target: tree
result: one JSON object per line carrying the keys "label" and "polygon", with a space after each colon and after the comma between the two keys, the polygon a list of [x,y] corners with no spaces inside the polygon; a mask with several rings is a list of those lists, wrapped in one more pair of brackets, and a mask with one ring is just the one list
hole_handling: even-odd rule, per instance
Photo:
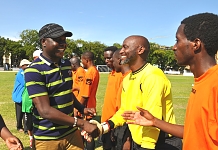
{"label": "tree", "polygon": [[0,64],[3,65],[2,63],[3,63],[2,57],[3,57],[5,50],[6,43],[6,39],[5,38],[0,36]]}
{"label": "tree", "polygon": [[27,30],[29,29],[22,31],[21,35],[20,33],[20,39],[21,37],[20,43],[22,44],[23,48],[23,50],[27,53],[25,54],[29,57],[29,61],[30,60],[34,59],[32,57],[33,52],[37,49],[40,49],[41,45],[40,47],[40,43],[38,35],[38,31],[36,30]]}
{"label": "tree", "polygon": [[119,49],[123,48],[122,47],[122,45],[118,43],[114,43],[113,46],[115,46]]}
{"label": "tree", "polygon": [[11,54],[11,63],[13,64],[10,64],[16,67],[19,67],[19,62],[24,58],[28,58],[27,54],[26,56],[26,51],[24,50],[22,45],[21,45],[19,41],[14,41],[7,39],[6,42],[5,50],[5,54],[8,55],[10,52]]}

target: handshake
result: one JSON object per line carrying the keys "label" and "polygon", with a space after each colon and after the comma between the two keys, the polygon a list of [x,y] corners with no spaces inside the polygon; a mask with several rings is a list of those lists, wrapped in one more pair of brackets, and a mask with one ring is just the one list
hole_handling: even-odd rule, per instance
{"label": "handshake", "polygon": [[98,133],[97,134],[93,134],[92,132],[92,134],[88,134],[88,133],[87,131],[83,129],[81,132],[81,134],[84,138],[85,139],[89,142],[93,139],[91,138],[94,138],[98,136],[102,136],[101,135],[106,133],[110,130],[110,126],[107,122],[99,123],[98,121],[94,120],[90,120],[89,123],[90,123],[97,126]]}

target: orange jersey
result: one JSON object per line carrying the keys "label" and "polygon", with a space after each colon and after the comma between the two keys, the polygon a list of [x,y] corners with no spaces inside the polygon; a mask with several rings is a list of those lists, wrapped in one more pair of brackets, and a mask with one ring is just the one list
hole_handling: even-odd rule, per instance
{"label": "orange jersey", "polygon": [[88,97],[87,108],[96,108],[96,94],[98,86],[99,80],[99,73],[96,67],[95,66],[91,66],[87,71],[85,75],[85,78],[83,83],[82,88],[80,91],[80,92],[79,96],[86,97]]}
{"label": "orange jersey", "polygon": [[122,81],[122,73],[118,73],[114,71],[113,71],[109,74],[107,86],[104,99],[104,103],[102,111],[101,122],[104,122],[111,118],[115,113],[117,110],[116,105],[118,90]]}
{"label": "orange jersey", "polygon": [[186,150],[217,150],[218,148],[218,81],[217,83],[218,75],[218,65],[216,65],[208,70],[208,71],[198,78],[195,78],[195,82],[191,92],[186,112],[186,117],[184,126],[183,145],[183,149]]}
{"label": "orange jersey", "polygon": [[121,99],[122,87],[123,87],[122,84],[123,80],[131,71],[130,69],[129,71],[124,74],[123,73],[122,80],[122,81],[119,88],[117,93],[116,106],[116,112],[120,107],[121,103]]}
{"label": "orange jersey", "polygon": [[76,89],[81,89],[81,85],[82,86],[86,71],[85,73],[85,70],[81,67],[79,67],[76,71],[72,71],[73,77],[72,75],[73,79],[73,83],[72,88],[74,95],[78,98],[76,99],[81,99],[77,96],[79,96],[79,90],[73,90]]}

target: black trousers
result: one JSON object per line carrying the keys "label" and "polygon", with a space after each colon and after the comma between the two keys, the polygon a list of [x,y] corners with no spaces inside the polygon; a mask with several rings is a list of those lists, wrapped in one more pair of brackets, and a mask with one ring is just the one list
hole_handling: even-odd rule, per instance
{"label": "black trousers", "polygon": [[[169,137],[165,139],[165,142],[161,142],[157,143],[155,149],[153,150],[182,150],[182,140],[179,138],[172,136],[174,137]],[[152,149],[142,148],[141,145],[135,144],[137,143],[133,142],[132,147],[133,150],[150,150]]]}
{"label": "black trousers", "polygon": [[24,129],[25,132],[27,132],[27,128],[25,118],[24,112],[23,114],[22,109],[22,103],[15,103],[16,118],[17,124],[17,130],[22,129]]}

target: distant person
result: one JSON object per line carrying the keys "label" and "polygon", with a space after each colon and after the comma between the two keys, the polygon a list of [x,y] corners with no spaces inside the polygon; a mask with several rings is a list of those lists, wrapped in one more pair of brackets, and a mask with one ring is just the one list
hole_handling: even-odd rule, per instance
{"label": "distant person", "polygon": [[[80,103],[87,108],[94,108],[96,111],[96,95],[98,87],[99,81],[99,73],[94,63],[94,54],[88,50],[81,55],[81,61],[83,65],[84,69],[87,69],[82,87],[79,94],[81,96]],[[91,142],[86,142],[86,149],[89,150],[94,150],[95,148],[95,143],[93,138]],[[93,118],[93,116],[85,116],[85,120],[89,120]]]}
{"label": "distant person", "polygon": [[[27,128],[27,130],[29,137],[30,141],[29,143],[31,149],[33,146],[33,135],[32,131],[33,129],[32,114],[32,100],[33,99],[29,98],[29,95],[26,87],[26,85],[23,93],[22,96],[22,112],[25,113],[25,120]],[[42,52],[41,50],[35,50],[33,53],[33,59],[35,60],[39,57]]]}
{"label": "distant person", "polygon": [[77,54],[73,52],[72,52],[70,56],[71,58],[75,57],[79,58],[78,54]]}
{"label": "distant person", "polygon": [[[113,129],[119,126],[122,126],[126,121],[122,117],[123,112],[127,110],[136,110],[136,106],[139,106],[152,112],[157,118],[162,119],[170,123],[176,124],[172,101],[171,84],[163,72],[163,71],[158,68],[153,66],[147,62],[148,54],[149,56],[150,46],[149,41],[145,37],[138,35],[133,35],[126,38],[123,42],[122,49],[120,50],[121,58],[121,64],[128,64],[132,72],[126,76],[123,80],[122,86],[121,103],[120,109],[107,121],[102,123],[100,127],[97,123],[100,133],[104,134]],[[149,149],[162,150],[181,150],[182,143],[181,139],[175,137],[170,135],[155,127],[146,127],[138,125],[132,125],[128,125],[128,126],[132,136],[133,143],[132,148],[136,150],[145,150]]]}
{"label": "distant person", "polygon": [[[84,67],[81,67],[80,63],[81,63],[80,59],[77,57],[73,57],[70,59],[72,71],[73,84],[72,87],[72,91],[77,99],[79,100],[81,99],[81,95],[79,95],[80,91],[84,81],[86,71],[82,68]],[[79,115],[81,118],[81,114],[79,114],[78,115],[78,110],[75,110],[74,112],[74,116],[78,116]]]}
{"label": "distant person", "polygon": [[[115,128],[113,133],[115,138],[116,144],[115,150],[131,150],[132,140],[131,134],[127,124],[123,124],[125,125]],[[131,74],[131,71],[128,64],[121,64],[121,58],[120,51],[118,48],[113,54],[112,61],[113,59],[113,65],[116,72],[119,73],[121,72],[122,74],[121,82],[130,72]],[[122,81],[118,90],[117,89],[116,100],[116,109],[118,110],[120,108],[121,104],[121,97],[123,85],[122,87]]]}
{"label": "distant person", "polygon": [[45,150],[83,150],[84,147],[81,135],[78,128],[82,129],[86,131],[91,135],[95,137],[97,136],[98,132],[95,125],[91,124],[87,121],[74,117],[73,111],[75,107],[80,113],[90,115],[95,115],[95,110],[92,108],[86,108],[79,103],[72,92],[72,86],[71,65],[69,60],[63,58],[66,47],[66,37],[71,37],[72,33],[68,31],[64,31],[63,27],[54,23],[50,23],[43,26],[39,31],[39,38],[43,51],[39,58],[34,61],[25,71],[25,77],[26,85],[28,90],[29,96],[33,101],[33,132],[35,141],[35,145],[36,149]]}
{"label": "distant person", "polygon": [[83,83],[83,79],[84,81],[86,71],[82,68],[84,67],[81,67],[80,63],[81,63],[80,59],[78,57],[74,57],[70,59],[72,71],[73,83],[73,85],[72,90],[74,94],[77,98],[78,99],[81,99],[81,97],[79,98],[78,97],[80,90],[81,87]]}
{"label": "distant person", "polygon": [[[120,72],[116,72],[114,67],[113,64],[113,60],[112,58],[115,51],[119,49],[118,48],[114,46],[110,46],[104,49],[104,59],[106,64],[112,71],[109,73],[108,78],[107,85],[105,93],[103,106],[102,111],[101,122],[103,122],[107,121],[115,114],[118,109],[117,104],[116,106],[117,100],[117,92],[119,88],[122,81],[122,73]],[[115,149],[116,144],[116,140],[115,140],[111,138],[113,133],[111,131],[107,133],[102,135],[101,140],[103,144],[103,149],[106,150],[110,150]]]}
{"label": "distant person", "polygon": [[10,150],[22,150],[23,148],[23,146],[20,140],[11,133],[5,124],[5,123],[1,115],[0,116],[0,136],[5,142],[7,146]]}
{"label": "distant person", "polygon": [[176,136],[183,138],[183,150],[218,150],[218,122],[217,124],[218,117],[217,113],[218,107],[218,95],[217,97],[218,89],[218,84],[217,80],[218,76],[218,65],[216,65],[215,55],[216,55],[218,48],[218,16],[214,14],[210,13],[201,13],[194,15],[188,17],[183,20],[178,28],[176,35],[176,43],[173,48],[178,65],[189,65],[191,71],[194,75],[194,80],[195,82],[192,88],[186,111],[186,116],[184,125],[177,125],[168,123],[161,119],[156,117],[149,109],[138,108],[139,112],[132,111],[128,111],[123,114],[124,118],[132,120],[130,123],[146,126],[154,126],[159,128],[164,131]]}
{"label": "distant person", "polygon": [[22,95],[24,91],[25,87],[24,72],[24,71],[31,62],[26,59],[22,59],[20,63],[20,68],[17,74],[16,75],[15,83],[14,84],[14,88],[12,94],[12,98],[15,103],[16,117],[17,125],[17,129],[18,131],[27,133],[27,129],[25,121],[24,113],[22,111]]}
{"label": "distant person", "polygon": [[35,50],[33,53],[33,60],[35,60],[39,57],[42,52],[42,50]]}

